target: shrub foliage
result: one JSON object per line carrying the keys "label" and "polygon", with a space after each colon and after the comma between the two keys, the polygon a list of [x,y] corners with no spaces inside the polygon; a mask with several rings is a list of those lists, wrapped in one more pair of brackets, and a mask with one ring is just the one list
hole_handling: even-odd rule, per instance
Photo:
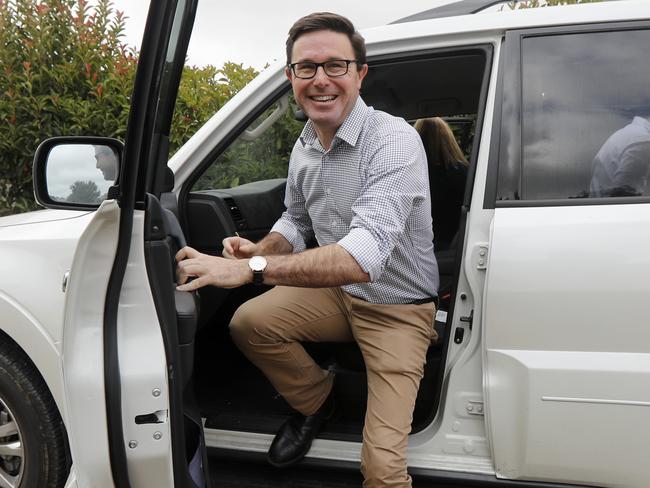
{"label": "shrub foliage", "polygon": [[2,65],[0,72],[0,116],[5,122],[0,128],[0,212],[9,213],[31,209],[35,206],[31,188],[31,165],[34,152],[39,143],[50,136],[92,134],[123,138],[128,114],[129,99],[135,71],[136,55],[120,41],[124,27],[124,16],[119,12],[114,12],[108,0],[100,0],[92,10],[84,0],[56,0],[39,2],[35,0],[10,0],[0,3],[0,58]]}
{"label": "shrub foliage", "polygon": [[[32,160],[37,145],[48,137],[63,135],[95,135],[124,139],[137,60],[137,51],[127,46],[123,40],[125,16],[114,8],[110,0],[97,0],[92,7],[84,0],[0,0],[0,118],[4,123],[0,124],[0,215],[35,209],[32,187]],[[220,69],[210,66],[202,68],[186,67],[179,92],[170,143],[172,153],[231,97],[257,74],[256,70],[234,63],[227,63]]]}

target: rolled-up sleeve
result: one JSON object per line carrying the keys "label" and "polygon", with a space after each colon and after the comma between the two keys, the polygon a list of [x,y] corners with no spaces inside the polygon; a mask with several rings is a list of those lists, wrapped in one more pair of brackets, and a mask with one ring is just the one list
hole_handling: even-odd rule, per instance
{"label": "rolled-up sleeve", "polygon": [[295,186],[293,175],[290,167],[289,173],[287,179],[285,195],[285,203],[286,209],[278,221],[272,227],[271,232],[276,232],[281,234],[293,247],[292,253],[300,252],[306,250],[306,244],[313,234],[312,222],[306,208],[304,196]]}
{"label": "rolled-up sleeve", "polygon": [[426,158],[419,135],[415,131],[405,130],[382,135],[371,155],[366,181],[359,196],[351,207],[353,214],[348,234],[337,242],[352,255],[363,270],[369,274],[371,281],[377,280],[382,274],[399,239],[403,237],[406,224],[416,201],[427,198],[428,180],[426,166]]}

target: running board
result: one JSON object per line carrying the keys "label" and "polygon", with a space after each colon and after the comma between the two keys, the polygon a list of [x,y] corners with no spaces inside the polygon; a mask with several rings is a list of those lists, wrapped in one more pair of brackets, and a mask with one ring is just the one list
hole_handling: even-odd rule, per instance
{"label": "running board", "polygon": [[[355,488],[361,487],[362,481],[358,463],[307,459],[290,468],[279,469],[271,466],[266,462],[266,452],[253,453],[224,449],[209,448],[208,453],[211,484],[220,488]],[[501,480],[489,475],[472,474],[438,470],[408,469],[413,476],[413,488],[588,488],[583,486],[549,483]]]}

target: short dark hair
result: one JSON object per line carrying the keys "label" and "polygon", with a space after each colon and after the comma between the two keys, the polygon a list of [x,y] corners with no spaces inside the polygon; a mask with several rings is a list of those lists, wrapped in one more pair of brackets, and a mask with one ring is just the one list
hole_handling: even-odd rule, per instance
{"label": "short dark hair", "polygon": [[323,30],[328,30],[345,34],[349,39],[353,48],[355,57],[359,64],[366,64],[366,53],[365,40],[358,32],[350,20],[343,16],[328,12],[316,12],[301,18],[293,24],[289,31],[286,46],[287,65],[291,64],[291,58],[293,46],[295,42],[301,35],[311,32]]}

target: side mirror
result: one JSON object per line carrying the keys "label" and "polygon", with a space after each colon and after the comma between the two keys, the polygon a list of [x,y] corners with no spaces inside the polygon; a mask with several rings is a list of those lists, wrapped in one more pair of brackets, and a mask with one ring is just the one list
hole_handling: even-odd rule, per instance
{"label": "side mirror", "polygon": [[117,183],[124,145],[116,139],[97,137],[56,137],[48,139],[39,145],[34,158],[33,175],[35,196],[38,203],[47,208],[72,209],[85,210],[97,208],[108,197],[109,189]]}

